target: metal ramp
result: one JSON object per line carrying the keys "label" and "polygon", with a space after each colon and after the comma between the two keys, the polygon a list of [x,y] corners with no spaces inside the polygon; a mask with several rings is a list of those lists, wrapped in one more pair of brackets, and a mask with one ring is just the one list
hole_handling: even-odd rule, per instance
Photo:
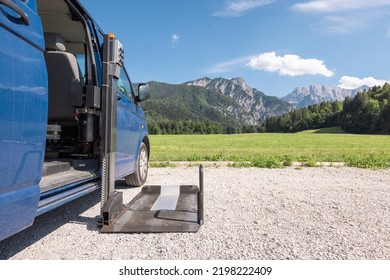
{"label": "metal ramp", "polygon": [[121,205],[121,193],[119,193],[108,203],[103,211],[103,216],[105,220],[102,227],[101,232],[106,233],[142,233],[173,232],[197,232],[202,224],[204,219],[203,209],[203,168],[201,165],[199,170],[200,182],[200,186],[188,185],[173,185],[151,186],[144,186],[141,192],[127,205]]}

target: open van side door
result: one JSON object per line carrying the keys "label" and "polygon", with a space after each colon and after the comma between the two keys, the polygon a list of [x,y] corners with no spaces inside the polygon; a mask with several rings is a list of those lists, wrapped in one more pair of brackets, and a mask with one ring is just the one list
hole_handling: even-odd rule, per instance
{"label": "open van side door", "polygon": [[45,48],[41,21],[38,15],[35,1],[0,0],[0,65],[5,68],[0,69],[0,168],[2,176],[0,183],[0,240],[5,238],[31,225],[35,217],[40,195],[39,180],[40,182],[43,167],[46,136],[47,110],[47,75],[46,66],[43,54]]}

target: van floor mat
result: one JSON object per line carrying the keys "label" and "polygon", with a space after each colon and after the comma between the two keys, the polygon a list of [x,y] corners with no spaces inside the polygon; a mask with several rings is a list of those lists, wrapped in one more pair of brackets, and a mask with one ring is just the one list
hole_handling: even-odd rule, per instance
{"label": "van floor mat", "polygon": [[144,186],[141,192],[126,206],[124,210],[113,222],[108,225],[103,225],[101,232],[106,233],[142,233],[171,232],[197,232],[200,227],[198,205],[198,197],[199,187],[192,185],[163,185],[159,186]]}

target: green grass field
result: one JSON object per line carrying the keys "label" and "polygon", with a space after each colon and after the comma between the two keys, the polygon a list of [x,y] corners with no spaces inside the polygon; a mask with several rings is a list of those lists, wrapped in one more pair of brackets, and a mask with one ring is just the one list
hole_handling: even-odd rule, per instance
{"label": "green grass field", "polygon": [[222,135],[151,135],[151,158],[152,166],[158,162],[185,161],[226,161],[233,162],[232,166],[246,166],[275,168],[292,165],[293,162],[300,162],[304,165],[315,166],[316,162],[343,162],[350,166],[366,168],[390,168],[390,136],[378,135],[365,135],[343,134],[339,128],[306,131],[294,134],[274,133],[252,134]]}

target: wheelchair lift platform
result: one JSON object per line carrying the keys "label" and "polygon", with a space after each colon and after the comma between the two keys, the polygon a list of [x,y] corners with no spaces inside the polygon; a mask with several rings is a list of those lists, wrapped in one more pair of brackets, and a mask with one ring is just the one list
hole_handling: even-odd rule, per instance
{"label": "wheelchair lift platform", "polygon": [[[127,205],[123,204],[123,194],[115,190],[115,165],[117,130],[117,122],[118,82],[123,64],[123,54],[122,44],[114,36],[104,35],[103,68],[103,77],[101,95],[100,130],[101,142],[99,146],[101,154],[101,217],[99,222],[101,226],[101,232],[108,233],[171,232],[197,232],[203,223],[203,165],[199,166],[199,187],[190,185],[174,186],[144,186],[141,192]],[[141,93],[139,87],[137,97]],[[138,160],[135,168],[139,167]]]}
{"label": "wheelchair lift platform", "polygon": [[106,233],[147,233],[170,232],[197,232],[204,221],[203,194],[203,167],[200,165],[199,172],[200,182],[199,187],[194,185],[162,185],[144,186],[139,194],[127,205],[121,204],[122,196],[121,192],[116,194],[103,210],[104,221],[101,232]]}

